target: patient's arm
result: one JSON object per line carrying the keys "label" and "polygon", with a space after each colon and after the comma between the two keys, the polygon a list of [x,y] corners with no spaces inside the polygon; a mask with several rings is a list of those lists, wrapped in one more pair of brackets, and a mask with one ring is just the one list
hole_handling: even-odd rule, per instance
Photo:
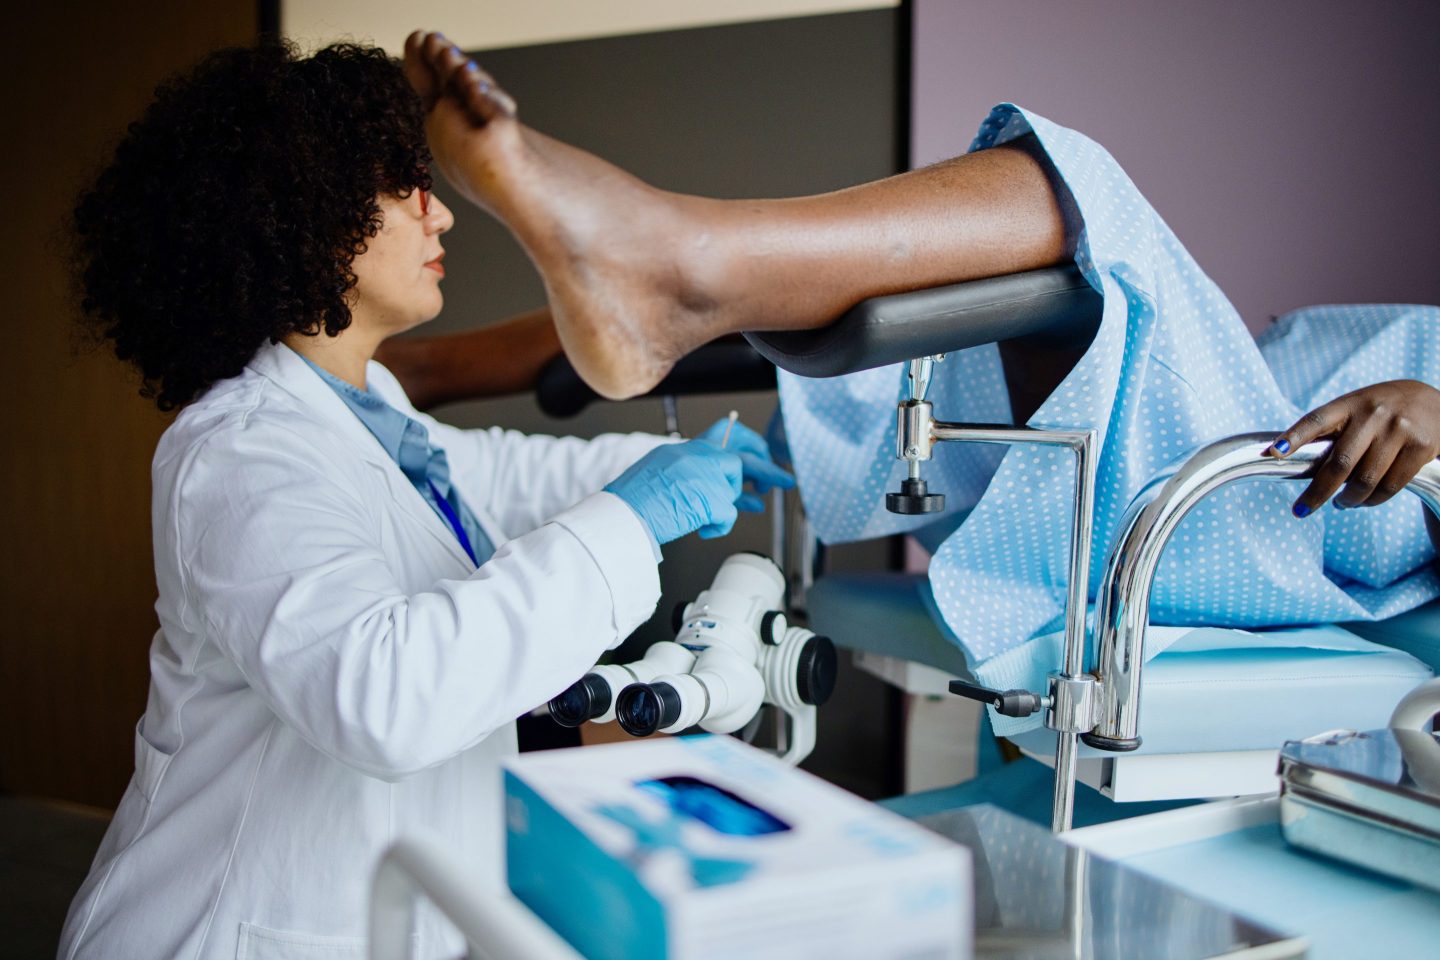
{"label": "patient's arm", "polygon": [[[1344,487],[1335,500],[1336,507],[1378,506],[1400,492],[1425,464],[1440,456],[1440,391],[1418,380],[1397,380],[1371,385],[1338,398],[1310,412],[1280,436],[1269,452],[1280,457],[1316,439],[1333,438],[1332,449],[1293,509],[1297,516],[1307,516]],[[1427,525],[1432,539],[1440,548],[1440,525],[1427,510]]]}
{"label": "patient's arm", "polygon": [[424,411],[447,402],[500,396],[532,390],[544,366],[561,352],[559,340],[548,308],[542,308],[474,330],[449,335],[392,338],[382,344],[375,358],[395,375],[416,408]]}

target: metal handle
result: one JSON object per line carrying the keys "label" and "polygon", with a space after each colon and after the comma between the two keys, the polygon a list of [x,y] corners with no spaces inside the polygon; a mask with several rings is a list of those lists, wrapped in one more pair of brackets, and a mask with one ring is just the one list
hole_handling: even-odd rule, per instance
{"label": "metal handle", "polygon": [[[1144,638],[1154,577],[1164,551],[1180,522],[1201,500],[1228,484],[1247,479],[1298,479],[1310,477],[1331,448],[1328,440],[1309,444],[1282,459],[1266,455],[1275,435],[1254,433],[1230,437],[1209,444],[1182,461],[1173,463],[1135,496],[1121,523],[1121,533],[1109,554],[1097,604],[1096,622],[1098,657],[1095,670],[1101,685],[1097,727],[1081,738],[1092,747],[1116,752],[1139,748],[1139,704]],[[1431,461],[1407,485],[1433,513],[1440,517],[1440,462]]]}
{"label": "metal handle", "polygon": [[1440,677],[1424,683],[1407,694],[1397,705],[1388,724],[1393,729],[1425,730],[1434,717],[1440,713]]}
{"label": "metal handle", "polygon": [[1003,715],[1013,717],[1027,717],[1039,711],[1048,705],[1040,695],[1029,691],[1018,689],[999,691],[958,680],[950,680],[949,691],[953,694],[977,701],[992,707]]}
{"label": "metal handle", "polygon": [[[1069,578],[1067,588],[1064,660],[1060,671],[1049,675],[1049,698],[1021,691],[1009,691],[1018,710],[1028,696],[1051,710],[1046,722],[1057,731],[1055,788],[1052,812],[1052,831],[1066,832],[1071,826],[1076,777],[1077,733],[1093,726],[1093,682],[1085,675],[1086,617],[1097,463],[1098,433],[1092,429],[1065,429],[1042,427],[951,423],[933,420],[930,403],[912,399],[900,405],[897,435],[897,455],[910,461],[911,479],[905,483],[917,483],[919,460],[928,459],[934,442],[967,442],[1010,445],[1025,444],[1068,448],[1074,456],[1076,465],[1074,507],[1071,519]],[[964,684],[951,691],[983,700],[994,692]],[[1009,715],[1026,717],[1031,712]]]}

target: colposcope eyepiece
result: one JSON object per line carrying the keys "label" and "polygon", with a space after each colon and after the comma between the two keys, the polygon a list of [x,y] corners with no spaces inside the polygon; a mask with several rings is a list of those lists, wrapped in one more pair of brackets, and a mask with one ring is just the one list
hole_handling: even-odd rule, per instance
{"label": "colposcope eyepiece", "polygon": [[597,674],[592,673],[585,676],[549,702],[548,707],[551,717],[560,725],[566,727],[577,727],[605,713],[610,707],[612,694],[609,683]]}
{"label": "colposcope eyepiece", "polygon": [[838,671],[837,656],[833,642],[826,636],[811,636],[801,650],[797,667],[796,689],[801,702],[818,707],[827,702],[834,690]]}
{"label": "colposcope eyepiece", "polygon": [[681,697],[671,684],[663,681],[649,684],[631,684],[621,691],[616,702],[616,717],[623,730],[633,736],[648,736],[675,723],[679,718],[682,707]]}

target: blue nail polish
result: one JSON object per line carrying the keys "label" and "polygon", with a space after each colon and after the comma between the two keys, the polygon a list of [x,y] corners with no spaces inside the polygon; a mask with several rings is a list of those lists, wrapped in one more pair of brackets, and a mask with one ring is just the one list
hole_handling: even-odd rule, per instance
{"label": "blue nail polish", "polygon": [[1274,442],[1273,447],[1276,451],[1282,454],[1289,454],[1291,447],[1290,441],[1282,437]]}
{"label": "blue nail polish", "polygon": [[1306,518],[1312,511],[1308,506],[1302,503],[1296,503],[1292,508],[1292,512],[1296,518]]}

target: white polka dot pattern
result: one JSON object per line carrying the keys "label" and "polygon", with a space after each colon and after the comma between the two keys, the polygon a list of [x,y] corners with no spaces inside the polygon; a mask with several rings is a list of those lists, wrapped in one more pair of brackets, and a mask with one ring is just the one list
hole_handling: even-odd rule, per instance
{"label": "white polka dot pattern", "polygon": [[[1239,432],[1282,430],[1312,407],[1365,384],[1405,377],[1440,385],[1440,309],[1399,305],[1316,307],[1287,315],[1257,343],[1218,287],[1208,278],[1110,155],[1087,137],[1005,103],[991,111],[971,148],[976,151],[1034,132],[1075,197],[1084,224],[1075,261],[1104,298],[1103,323],[1089,351],[1029,423],[1097,428],[1102,439],[1090,590],[1093,598],[1109,546],[1130,498],[1164,465],[1207,441]],[[1404,495],[1379,508],[1337,513],[1330,507],[1300,521],[1289,510],[1303,483],[1273,481],[1232,486],[1206,500],[1181,524],[1160,567],[1150,610],[1155,623],[1260,626],[1385,618],[1440,595],[1419,501]],[[948,498],[947,515],[971,511],[934,555],[929,575],[943,619],[983,680],[987,661],[1061,627],[1065,594],[1073,469],[1067,452],[942,443],[923,475]],[[781,373],[780,390],[787,433],[807,511],[823,541],[843,542],[914,530],[938,519],[901,517],[885,512],[883,494],[897,488],[905,467],[893,455],[894,406],[901,394],[904,370],[898,365],[830,380],[811,380]],[[1008,423],[1009,406],[997,350],[993,345],[953,354],[938,366],[931,397],[942,420]],[[1038,676],[1056,664],[1034,664]]]}

